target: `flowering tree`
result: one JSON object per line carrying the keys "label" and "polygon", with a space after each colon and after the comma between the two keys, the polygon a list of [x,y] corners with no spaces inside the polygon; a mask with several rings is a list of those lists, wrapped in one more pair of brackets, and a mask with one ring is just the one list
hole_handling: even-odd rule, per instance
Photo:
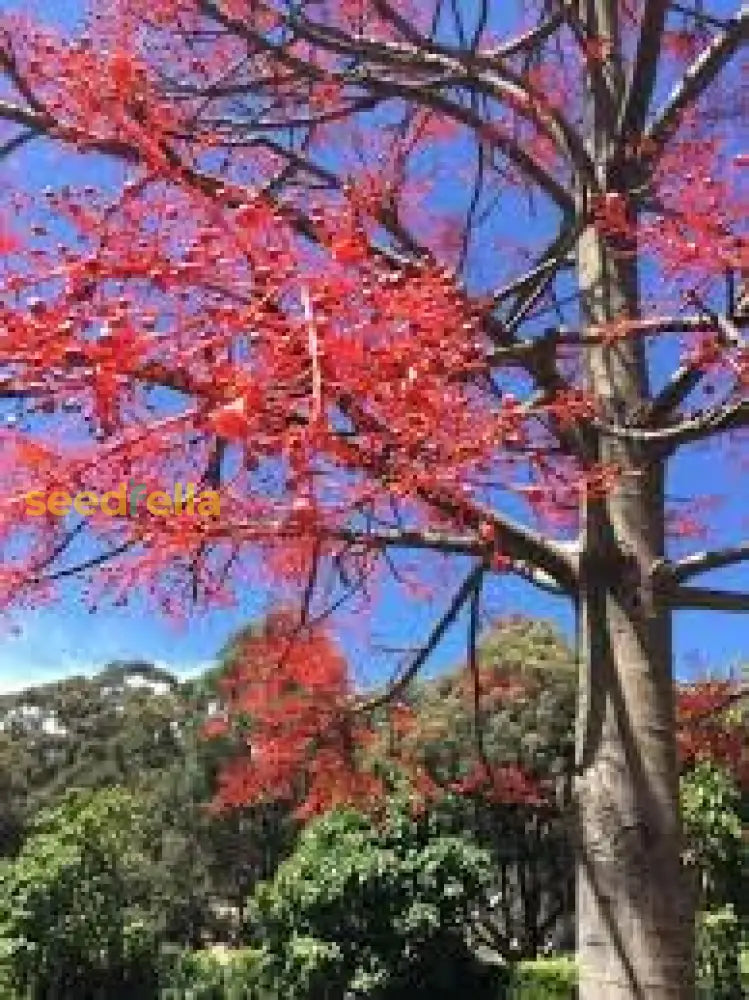
{"label": "flowering tree", "polygon": [[[745,157],[736,140],[745,105],[745,75],[734,57],[747,37],[747,4],[634,0],[525,0],[516,4],[446,0],[108,0],[71,28],[40,24],[26,14],[2,14],[0,114],[5,191],[0,382],[5,423],[0,474],[0,591],[5,602],[51,597],[63,580],[86,573],[91,601],[125,601],[136,585],[172,614],[190,601],[221,602],[260,578],[299,591],[302,624],[371,588],[397,548],[437,554],[465,573],[431,635],[382,698],[400,694],[465,608],[473,649],[484,583],[505,572],[573,600],[578,611],[581,685],[576,792],[579,818],[578,933],[583,999],[692,997],[691,911],[680,873],[670,619],[677,608],[748,609],[749,595],[692,583],[702,572],[739,564],[749,556],[746,540],[682,557],[666,545],[669,529],[692,534],[700,507],[669,511],[664,483],[668,464],[680,449],[701,441],[735,442],[734,465],[748,416],[747,277]],[[221,509],[175,511],[168,496],[115,517],[103,496],[130,481],[137,490],[160,490],[165,475],[221,492]],[[25,146],[40,142],[77,160],[68,182],[39,192],[19,167]]]}
{"label": "flowering tree", "polygon": [[749,694],[746,685],[732,680],[706,680],[680,687],[677,694],[677,737],[680,757],[683,767],[690,768],[707,761],[730,772],[742,789],[749,790],[749,742],[747,735],[746,701]]}

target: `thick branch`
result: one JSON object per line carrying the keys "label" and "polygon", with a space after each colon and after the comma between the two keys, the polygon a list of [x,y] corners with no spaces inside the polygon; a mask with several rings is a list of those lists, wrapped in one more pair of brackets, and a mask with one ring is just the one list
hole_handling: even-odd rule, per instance
{"label": "thick branch", "polygon": [[[368,529],[341,528],[323,532],[323,537],[370,549],[398,548],[431,551],[443,554],[468,555],[485,558],[489,553],[488,546],[477,539],[475,535],[425,529],[374,528]],[[228,531],[235,530],[230,525]]]}
{"label": "thick branch", "polygon": [[749,399],[732,404],[710,409],[697,417],[670,428],[655,432],[671,451],[690,442],[703,440],[717,435],[747,428],[749,427]]}
{"label": "thick branch", "polygon": [[[502,513],[444,489],[419,486],[415,491],[420,500],[452,521],[478,531],[488,526],[494,533],[493,550],[507,556],[512,560],[542,571],[556,581],[568,592],[574,591],[576,584],[576,563],[577,549],[575,545],[556,541]],[[387,442],[388,436],[387,428],[354,400],[341,398],[337,401],[340,409],[359,431],[375,431]],[[355,464],[368,470],[379,478],[384,478],[388,470],[381,460],[364,454],[355,442],[346,439],[344,446],[350,449]]]}
{"label": "thick branch", "polygon": [[705,374],[702,369],[692,364],[686,363],[678,367],[648,407],[647,418],[647,424],[653,428],[659,425],[677,411],[679,407],[702,380]]}
{"label": "thick branch", "polygon": [[673,425],[657,429],[646,427],[609,424],[599,420],[590,420],[590,426],[605,436],[621,440],[639,443],[660,450],[664,457],[674,452],[682,446],[692,442],[704,440],[723,433],[749,428],[749,400],[743,400],[732,404],[727,404],[706,410],[695,416]]}
{"label": "thick branch", "polygon": [[[368,530],[340,529],[331,531],[327,537],[368,548],[400,548],[432,551],[441,554],[456,554],[469,555],[489,560],[492,554],[493,546],[476,539],[475,535],[442,532],[425,529],[378,529]],[[554,577],[529,563],[519,560],[509,560],[506,571],[518,576],[539,589],[554,596],[566,596],[566,591]]]}

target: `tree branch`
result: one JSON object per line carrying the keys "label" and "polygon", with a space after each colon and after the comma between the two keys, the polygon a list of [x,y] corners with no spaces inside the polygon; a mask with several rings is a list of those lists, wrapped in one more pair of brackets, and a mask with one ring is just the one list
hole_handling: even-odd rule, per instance
{"label": "tree branch", "polygon": [[669,0],[648,0],[642,20],[638,48],[623,104],[619,127],[619,134],[625,144],[630,137],[639,135],[644,125],[655,85],[659,62],[664,28],[669,7]]}
{"label": "tree branch", "polygon": [[648,426],[655,427],[671,416],[703,379],[705,373],[702,369],[692,364],[686,363],[678,367],[648,406],[646,421]]}
{"label": "tree branch", "polygon": [[749,400],[743,400],[733,404],[712,408],[692,419],[670,428],[654,432],[668,447],[670,451],[690,442],[702,440],[719,434],[731,432],[749,427]]}
{"label": "tree branch", "polygon": [[749,540],[736,545],[714,550],[707,550],[693,554],[680,560],[671,563],[670,572],[673,579],[680,583],[690,579],[694,576],[711,570],[729,567],[745,561],[749,561]]}
{"label": "tree branch", "polygon": [[[487,525],[494,533],[492,551],[498,552],[521,564],[527,564],[542,571],[556,581],[568,592],[573,592],[576,586],[577,569],[576,565],[577,547],[573,544],[556,541],[502,513],[444,489],[417,486],[415,491],[420,500],[453,521],[478,531]],[[338,399],[338,406],[354,426],[363,431],[373,431],[387,439],[387,430],[376,417],[369,414],[352,399]],[[382,479],[388,469],[362,452],[355,442],[343,441],[343,445],[351,450],[355,463]]]}
{"label": "tree branch", "polygon": [[708,88],[731,57],[749,37],[749,3],[744,3],[740,9],[728,22],[725,30],[717,35],[686,71],[681,81],[671,93],[664,107],[645,131],[645,157],[651,159],[657,156],[678,128],[685,112],[696,103]]}
{"label": "tree branch", "polygon": [[701,609],[707,610],[742,613],[749,613],[749,593],[733,592],[707,588],[679,586],[668,592],[668,600],[671,607],[676,610]]}
{"label": "tree branch", "polygon": [[451,603],[427,641],[408,666],[388,687],[385,691],[356,705],[352,711],[359,713],[371,711],[384,706],[404,691],[417,675],[439,644],[449,628],[458,617],[463,608],[481,583],[485,569],[485,563],[481,562],[472,569],[455,595]]}

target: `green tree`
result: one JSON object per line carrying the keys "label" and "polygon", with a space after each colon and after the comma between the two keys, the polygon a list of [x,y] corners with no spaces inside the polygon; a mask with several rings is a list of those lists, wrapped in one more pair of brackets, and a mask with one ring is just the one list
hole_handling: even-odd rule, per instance
{"label": "green tree", "polygon": [[176,943],[198,947],[206,937],[233,938],[239,934],[245,902],[257,880],[270,877],[293,841],[296,826],[290,822],[290,811],[271,804],[223,813],[209,811],[219,765],[236,749],[227,741],[203,739],[203,725],[222,705],[221,679],[226,668],[223,652],[216,668],[183,684],[168,672],[144,662],[115,662],[93,677],[73,677],[0,697],[0,856],[11,857],[19,852],[39,813],[58,805],[72,789],[128,788],[148,815],[154,832],[152,886],[167,936]]}
{"label": "green tree", "polygon": [[749,883],[749,843],[745,836],[745,829],[749,823],[749,799],[742,792],[736,780],[724,767],[709,760],[702,760],[681,777],[681,801],[687,845],[684,859],[694,873],[700,908],[704,910],[717,910],[727,905],[733,905],[737,912],[745,917],[749,916],[749,901],[747,890]]}
{"label": "green tree", "polygon": [[0,868],[0,934],[13,987],[37,1000],[114,1000],[137,997],[144,1000],[155,992],[159,931],[153,899],[151,840],[153,833],[139,799],[121,789],[69,793],[58,806],[41,814],[17,858]]}
{"label": "green tree", "polygon": [[[507,957],[534,956],[549,942],[570,948],[574,899],[572,847],[568,829],[573,763],[576,670],[574,654],[551,625],[518,617],[500,622],[482,640],[477,657],[480,700],[475,704],[475,679],[463,666],[421,686],[415,699],[416,724],[412,737],[415,751],[440,786],[469,790],[450,798],[450,829],[469,829],[493,857],[495,905],[487,913],[482,927],[487,945]],[[481,755],[497,777],[497,794],[488,794],[481,784]],[[536,787],[539,797],[528,796],[528,780]]]}
{"label": "green tree", "polygon": [[112,663],[93,678],[74,677],[0,697],[0,825],[0,854],[9,855],[20,849],[26,825],[38,811],[56,804],[70,788],[140,787],[169,768],[182,756],[183,731],[192,709],[175,676],[146,662]]}

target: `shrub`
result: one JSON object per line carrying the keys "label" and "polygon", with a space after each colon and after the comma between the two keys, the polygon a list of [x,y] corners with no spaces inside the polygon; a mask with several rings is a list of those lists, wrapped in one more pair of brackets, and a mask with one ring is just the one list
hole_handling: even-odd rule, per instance
{"label": "shrub", "polygon": [[687,843],[684,860],[694,875],[700,908],[707,911],[717,910],[731,903],[739,914],[746,911],[748,903],[743,889],[749,877],[749,845],[744,836],[746,801],[736,780],[726,769],[710,761],[700,761],[681,778],[682,813]]}
{"label": "shrub", "polygon": [[436,998],[466,992],[477,997],[496,993],[496,975],[482,967],[469,950],[465,936],[473,911],[483,902],[491,879],[490,857],[466,838],[437,835],[429,817],[414,818],[408,808],[393,807],[380,825],[353,811],[334,812],[312,824],[303,834],[297,851],[280,868],[274,881],[259,888],[249,912],[262,950],[258,980],[269,995],[290,1000],[340,1000],[344,997],[386,999],[404,996]]}
{"label": "shrub", "polygon": [[509,1000],[575,1000],[578,976],[575,961],[570,957],[558,957],[518,962],[513,968],[508,995]]}
{"label": "shrub", "polygon": [[697,995],[700,1000],[734,1000],[742,995],[742,972],[741,967],[742,935],[740,922],[731,905],[719,910],[700,914],[697,923],[696,946],[696,971]]}
{"label": "shrub", "polygon": [[249,949],[240,949],[220,954],[209,951],[183,951],[166,964],[162,974],[160,994],[161,1000],[264,1000],[257,985],[258,953]]}

